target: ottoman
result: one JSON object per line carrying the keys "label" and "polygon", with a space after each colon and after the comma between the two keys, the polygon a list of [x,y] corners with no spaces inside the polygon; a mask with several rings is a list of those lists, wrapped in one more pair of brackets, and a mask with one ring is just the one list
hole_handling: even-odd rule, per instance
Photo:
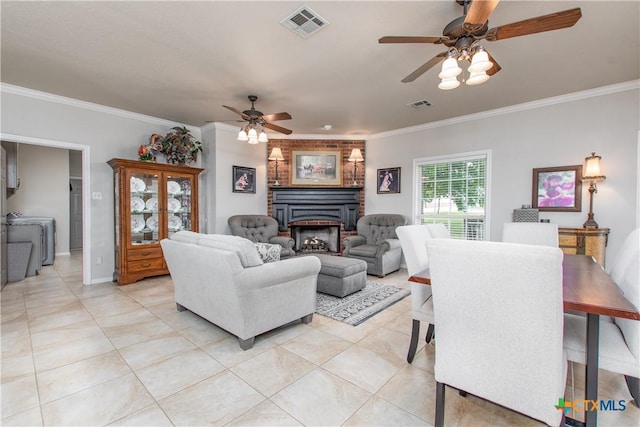
{"label": "ottoman", "polygon": [[317,286],[317,291],[339,297],[344,297],[355,292],[360,290],[365,287],[367,274],[367,263],[362,260],[350,258],[320,254],[314,254],[321,262],[321,268],[318,275]]}

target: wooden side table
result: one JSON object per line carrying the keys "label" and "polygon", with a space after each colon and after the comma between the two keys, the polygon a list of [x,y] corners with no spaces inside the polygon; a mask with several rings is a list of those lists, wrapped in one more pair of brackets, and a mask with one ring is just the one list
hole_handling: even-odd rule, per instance
{"label": "wooden side table", "polygon": [[581,228],[559,228],[559,246],[564,253],[569,254],[589,255],[594,257],[597,262],[603,267],[605,267],[606,247],[610,228],[593,228],[589,229]]}

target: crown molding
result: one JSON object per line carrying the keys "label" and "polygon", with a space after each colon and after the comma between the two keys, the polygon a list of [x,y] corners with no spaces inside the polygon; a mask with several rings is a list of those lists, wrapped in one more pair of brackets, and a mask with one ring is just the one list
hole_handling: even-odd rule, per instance
{"label": "crown molding", "polygon": [[398,129],[371,135],[366,140],[372,140],[379,139],[422,131],[436,128],[449,126],[472,121],[499,116],[510,114],[517,112],[535,109],[596,97],[622,92],[640,89],[640,79],[631,81],[563,95],[553,97],[510,106],[462,116],[405,128]]}
{"label": "crown molding", "polygon": [[199,131],[201,128],[142,114],[89,102],[31,89],[5,83],[0,83],[0,93],[13,94],[31,98],[55,103],[82,109],[104,113],[129,119],[136,120],[158,125],[170,127],[179,126],[184,126],[193,132]]}

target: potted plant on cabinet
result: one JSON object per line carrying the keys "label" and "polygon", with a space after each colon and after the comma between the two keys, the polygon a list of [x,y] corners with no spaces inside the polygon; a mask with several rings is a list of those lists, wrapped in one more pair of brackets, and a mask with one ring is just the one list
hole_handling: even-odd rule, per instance
{"label": "potted plant on cabinet", "polygon": [[184,164],[193,162],[197,160],[197,153],[202,151],[202,143],[195,138],[185,126],[181,127],[177,126],[172,128],[170,132],[159,141],[158,152],[164,154],[168,163],[177,164]]}

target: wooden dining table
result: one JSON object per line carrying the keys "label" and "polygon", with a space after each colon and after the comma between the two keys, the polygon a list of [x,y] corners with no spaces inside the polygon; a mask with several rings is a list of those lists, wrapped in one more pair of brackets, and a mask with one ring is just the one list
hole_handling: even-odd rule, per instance
{"label": "wooden dining table", "polygon": [[[591,256],[565,254],[563,258],[563,296],[564,310],[585,313],[587,317],[586,368],[586,375],[585,400],[598,401],[598,363],[599,319],[601,315],[631,319],[640,320],[640,313],[636,307],[626,299],[616,284],[600,265]],[[409,281],[426,285],[431,285],[429,269],[428,268],[409,277]],[[597,423],[597,411],[585,411],[585,426],[590,427],[595,427]]]}

